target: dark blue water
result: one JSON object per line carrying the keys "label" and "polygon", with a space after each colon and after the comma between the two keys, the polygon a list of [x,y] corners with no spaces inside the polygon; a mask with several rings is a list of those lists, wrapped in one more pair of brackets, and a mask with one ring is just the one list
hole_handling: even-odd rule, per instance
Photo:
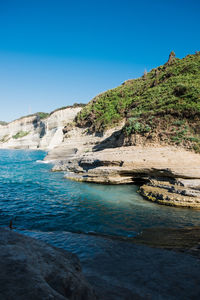
{"label": "dark blue water", "polygon": [[29,230],[45,232],[92,232],[112,235],[129,236],[133,236],[144,228],[158,226],[175,227],[195,225],[200,225],[200,211],[161,206],[144,200],[137,192],[138,186],[130,185],[115,186],[81,183],[71,181],[63,178],[63,173],[50,173],[51,165],[40,162],[47,153],[40,151],[2,150],[0,152],[0,225],[8,225],[12,217],[15,227]]}

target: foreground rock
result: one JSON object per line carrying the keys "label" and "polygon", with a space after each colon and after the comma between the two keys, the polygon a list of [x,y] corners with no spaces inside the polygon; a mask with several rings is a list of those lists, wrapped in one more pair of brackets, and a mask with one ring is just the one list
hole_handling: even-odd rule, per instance
{"label": "foreground rock", "polygon": [[74,255],[68,252],[51,246],[47,244],[11,231],[0,228],[0,267],[1,271],[0,276],[0,299],[11,300],[23,300],[32,299],[36,300],[51,299],[62,300],[66,299],[75,300],[93,300],[97,299],[92,289],[83,276],[78,258]]}

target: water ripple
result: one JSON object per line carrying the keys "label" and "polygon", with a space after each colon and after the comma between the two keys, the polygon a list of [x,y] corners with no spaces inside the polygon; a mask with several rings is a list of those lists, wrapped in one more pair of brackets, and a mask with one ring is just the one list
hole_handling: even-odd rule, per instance
{"label": "water ripple", "polygon": [[47,232],[61,232],[65,231],[78,232],[93,232],[112,235],[129,236],[133,236],[143,228],[159,226],[176,227],[191,225],[200,226],[200,211],[161,206],[144,200],[137,192],[137,186],[132,185],[116,186],[82,183],[75,182],[63,179],[63,173],[50,173],[51,165],[39,163],[44,157],[46,153],[41,151],[0,150],[0,225],[8,225],[11,217],[16,227],[23,228],[29,230],[37,230]]}

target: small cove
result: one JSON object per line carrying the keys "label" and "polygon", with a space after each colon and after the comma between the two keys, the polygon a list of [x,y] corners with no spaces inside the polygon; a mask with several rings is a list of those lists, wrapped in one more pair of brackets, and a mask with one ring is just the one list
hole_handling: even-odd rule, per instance
{"label": "small cove", "polygon": [[[8,226],[11,219],[13,219],[13,226],[20,232],[44,241],[77,254],[81,262],[85,276],[96,289],[102,299],[108,300],[126,299],[133,299],[135,294],[141,295],[146,299],[151,295],[160,295],[161,299],[165,299],[166,294],[171,299],[184,299],[193,295],[193,290],[197,295],[199,291],[199,284],[195,281],[199,272],[199,267],[194,258],[188,255],[157,249],[153,249],[103,237],[102,235],[125,237],[134,237],[145,228],[168,227],[200,226],[200,211],[196,210],[176,208],[158,205],[144,200],[137,192],[138,187],[134,185],[105,185],[82,183],[70,181],[63,178],[63,173],[56,173],[50,172],[52,166],[41,162],[47,153],[40,151],[0,150],[0,226]],[[159,275],[162,268],[162,276]]]}
{"label": "small cove", "polygon": [[0,225],[7,226],[11,218],[17,228],[35,231],[50,232],[81,232],[86,233],[91,232],[103,234],[122,236],[134,236],[144,228],[159,227],[169,227],[200,226],[200,212],[196,210],[168,207],[155,204],[144,200],[137,192],[138,187],[134,185],[104,185],[74,182],[63,178],[63,173],[54,173],[50,172],[51,164],[44,164],[40,162],[47,154],[42,151],[2,150],[0,152]]}

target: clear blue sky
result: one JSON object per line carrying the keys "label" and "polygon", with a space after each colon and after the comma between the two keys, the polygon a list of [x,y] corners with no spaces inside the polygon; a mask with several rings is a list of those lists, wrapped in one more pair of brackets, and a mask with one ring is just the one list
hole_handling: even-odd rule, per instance
{"label": "clear blue sky", "polygon": [[142,1],[126,0],[30,0],[0,0],[0,120],[10,121],[30,112],[44,111],[48,112],[58,107],[72,104],[76,102],[87,102],[98,93],[116,86],[128,79],[137,77],[142,75],[145,68],[148,70],[162,64],[167,60],[170,51],[174,50],[177,56],[181,58],[200,49],[200,0],[146,0]]}

